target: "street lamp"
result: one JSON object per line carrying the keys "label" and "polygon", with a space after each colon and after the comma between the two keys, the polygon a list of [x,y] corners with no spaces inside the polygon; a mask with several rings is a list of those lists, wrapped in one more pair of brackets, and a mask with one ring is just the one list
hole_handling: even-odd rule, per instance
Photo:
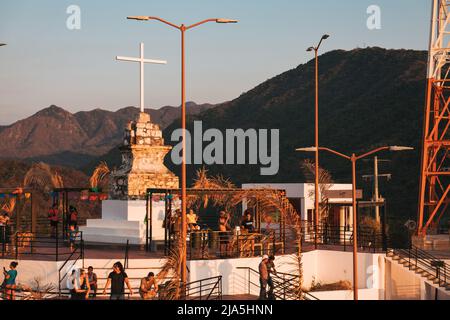
{"label": "street lamp", "polygon": [[356,189],[356,161],[362,159],[379,152],[384,151],[390,151],[395,152],[411,150],[415,149],[410,147],[396,146],[386,146],[378,148],[366,153],[359,156],[355,155],[354,153],[350,156],[341,153],[336,151],[329,148],[321,147],[318,148],[314,147],[306,148],[302,148],[296,149],[296,151],[303,152],[311,152],[326,151],[333,154],[351,161],[352,165],[352,195],[353,217],[353,282],[354,300],[357,301],[358,299],[358,278],[357,269],[358,265],[357,254],[357,230],[358,225],[357,216]]}
{"label": "street lamp", "polygon": [[207,19],[191,25],[187,26],[183,24],[177,25],[161,18],[150,16],[131,16],[126,18],[132,20],[144,21],[155,20],[163,23],[180,31],[181,33],[181,89],[182,87],[181,95],[182,105],[181,109],[182,131],[182,169],[181,186],[182,192],[181,196],[182,204],[182,217],[181,221],[182,227],[181,237],[182,241],[182,254],[181,273],[181,277],[183,284],[186,284],[187,278],[186,250],[187,226],[187,191],[186,182],[187,178],[186,169],[186,83],[185,76],[186,72],[185,59],[185,32],[188,30],[209,22],[214,22],[220,24],[237,23],[237,20],[219,18],[211,19]]}
{"label": "street lamp", "polygon": [[0,48],[2,46],[6,46],[6,44],[2,43],[0,43]]}
{"label": "street lamp", "polygon": [[318,230],[320,214],[319,211],[320,211],[319,194],[319,139],[319,75],[318,52],[320,47],[323,41],[329,38],[329,35],[325,34],[322,37],[319,43],[316,47],[312,46],[307,49],[307,52],[315,51],[315,146],[316,150],[315,161],[315,247],[317,250],[318,240]]}

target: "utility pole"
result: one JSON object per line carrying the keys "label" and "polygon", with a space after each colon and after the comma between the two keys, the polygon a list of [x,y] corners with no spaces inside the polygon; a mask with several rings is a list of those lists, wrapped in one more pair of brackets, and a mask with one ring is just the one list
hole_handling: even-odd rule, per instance
{"label": "utility pole", "polygon": [[379,189],[379,178],[384,178],[391,179],[392,175],[390,174],[379,174],[379,162],[389,162],[389,160],[387,160],[379,159],[377,155],[374,158],[374,174],[372,175],[365,175],[364,174],[363,179],[373,179],[373,193],[372,200],[375,204],[375,218],[378,223],[381,223],[380,209],[378,204],[381,199],[384,203],[384,199],[380,196]]}
{"label": "utility pole", "polygon": [[378,158],[376,155],[374,158],[374,197],[373,197],[376,204],[375,209],[375,217],[377,222],[380,222],[380,218],[378,202],[379,198],[379,191],[378,172]]}

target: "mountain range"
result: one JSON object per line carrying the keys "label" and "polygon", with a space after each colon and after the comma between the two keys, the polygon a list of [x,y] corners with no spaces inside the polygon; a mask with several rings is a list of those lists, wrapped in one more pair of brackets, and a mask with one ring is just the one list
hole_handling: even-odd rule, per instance
{"label": "mountain range", "polygon": [[[100,156],[104,155],[121,143],[124,128],[129,119],[135,119],[139,112],[139,108],[129,107],[114,112],[98,109],[86,112],[78,112],[73,114],[60,107],[52,105],[23,120],[17,122],[9,126],[0,127],[0,153],[3,158],[33,161],[42,161],[52,164],[71,166],[79,168]],[[159,124],[162,130],[179,117],[180,112],[179,108],[167,106],[157,110],[153,109],[145,110],[152,116],[152,121]],[[189,114],[196,114],[211,108],[215,106],[208,104],[198,105],[190,101],[187,105]]]}

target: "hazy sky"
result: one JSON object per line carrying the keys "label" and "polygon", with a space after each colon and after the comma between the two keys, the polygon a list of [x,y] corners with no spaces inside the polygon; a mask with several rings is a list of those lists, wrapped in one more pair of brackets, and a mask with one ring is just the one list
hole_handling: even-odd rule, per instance
{"label": "hazy sky", "polygon": [[[137,64],[114,61],[116,55],[138,56],[140,42],[145,42],[147,58],[168,60],[168,66],[146,65],[146,106],[158,108],[164,105],[180,105],[180,32],[155,22],[127,21],[127,15],[153,15],[162,17],[174,22],[190,24],[206,18],[220,17],[238,19],[239,25],[207,24],[187,33],[188,88],[187,99],[199,103],[217,103],[233,99],[264,81],[311,59],[305,48],[316,43],[324,32],[333,36],[323,45],[323,51],[369,46],[396,48],[427,49],[431,0],[241,0],[110,0],[106,1],[94,0],[0,0],[0,43],[7,43],[7,47],[0,47],[0,124],[9,124],[52,104],[58,105],[70,111],[89,110],[96,108],[114,110],[139,103],[139,77]],[[66,27],[67,9],[71,4],[81,7],[81,30],[70,30]],[[366,23],[368,16],[366,12],[369,5],[378,5],[381,9],[381,30],[368,30]]]}

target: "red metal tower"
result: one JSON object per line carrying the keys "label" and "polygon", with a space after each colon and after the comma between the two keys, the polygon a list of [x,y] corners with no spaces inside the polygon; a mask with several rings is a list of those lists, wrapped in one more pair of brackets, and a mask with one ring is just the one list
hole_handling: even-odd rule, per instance
{"label": "red metal tower", "polygon": [[427,81],[428,79],[426,102],[424,117],[423,144],[421,170],[418,223],[418,235],[425,236],[433,228],[438,226],[443,216],[448,214],[450,199],[450,156],[449,152],[450,142],[450,10],[450,0],[432,0],[432,14]]}

